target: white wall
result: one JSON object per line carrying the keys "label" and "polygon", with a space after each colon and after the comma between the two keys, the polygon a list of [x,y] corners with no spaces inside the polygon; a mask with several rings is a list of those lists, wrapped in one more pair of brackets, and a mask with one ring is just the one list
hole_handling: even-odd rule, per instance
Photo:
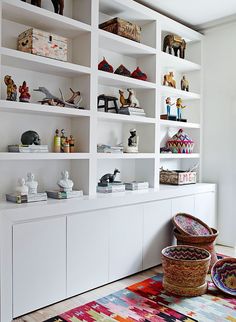
{"label": "white wall", "polygon": [[204,122],[203,147],[203,182],[216,182],[218,185],[218,226],[220,233],[218,243],[230,246],[236,246],[236,143],[236,48],[236,44],[234,35],[236,34],[236,22],[205,31],[206,38],[204,44],[203,54],[204,64],[204,105],[203,118]]}

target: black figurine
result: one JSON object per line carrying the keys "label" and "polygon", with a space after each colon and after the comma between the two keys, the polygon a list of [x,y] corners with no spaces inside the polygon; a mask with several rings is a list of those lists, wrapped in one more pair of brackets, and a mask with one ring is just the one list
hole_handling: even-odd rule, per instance
{"label": "black figurine", "polygon": [[108,173],[101,177],[100,182],[101,183],[114,183],[116,175],[118,175],[116,174],[121,172],[117,169],[115,169],[113,174]]}
{"label": "black figurine", "polygon": [[41,141],[38,133],[34,131],[30,130],[25,132],[24,132],[21,137],[21,141],[23,145],[41,145]]}

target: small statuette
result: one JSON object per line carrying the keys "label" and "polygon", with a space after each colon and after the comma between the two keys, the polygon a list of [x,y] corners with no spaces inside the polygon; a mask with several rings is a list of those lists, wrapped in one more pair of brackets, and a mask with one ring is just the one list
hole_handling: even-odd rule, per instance
{"label": "small statuette", "polygon": [[113,174],[109,173],[106,174],[101,177],[100,182],[101,184],[114,183],[115,181],[116,175],[121,172],[117,169],[115,169]]}
{"label": "small statuette", "polygon": [[24,132],[21,137],[21,143],[24,145],[41,145],[41,141],[38,133],[34,131],[30,130],[25,132]]}
{"label": "small statuette", "polygon": [[64,153],[70,153],[70,146],[68,137],[66,137],[64,144]]}
{"label": "small statuette", "polygon": [[128,139],[128,146],[126,150],[126,153],[138,153],[139,136],[137,136],[136,129],[131,129],[130,132],[131,135],[130,136]]}
{"label": "small statuette", "polygon": [[18,180],[18,184],[16,188],[16,193],[20,195],[28,195],[29,191],[29,190],[28,186],[27,186],[24,178],[19,178]]}
{"label": "small statuette", "polygon": [[27,175],[27,179],[26,184],[27,185],[29,190],[29,194],[37,194],[38,182],[33,179],[35,178],[33,173],[29,172]]}
{"label": "small statuette", "polygon": [[181,90],[189,92],[189,82],[186,78],[186,76],[183,76],[181,80]]}
{"label": "small statuette", "polygon": [[177,114],[177,120],[180,121],[186,122],[188,120],[182,119],[182,109],[186,108],[188,106],[184,106],[183,103],[182,99],[181,98],[177,98],[176,102]]}
{"label": "small statuette", "polygon": [[67,171],[62,171],[61,174],[61,180],[57,181],[59,182],[57,183],[60,188],[60,191],[67,192],[71,192],[74,185],[73,181],[69,179],[69,172]]}
{"label": "small statuette", "polygon": [[56,153],[60,153],[61,151],[61,137],[59,136],[59,132],[58,128],[55,132],[54,141],[54,152]]}
{"label": "small statuette", "polygon": [[171,102],[171,98],[169,97],[167,97],[166,100],[166,105],[167,115],[167,119],[169,119],[171,112],[171,107],[175,104]]}
{"label": "small statuette", "polygon": [[19,91],[20,95],[19,100],[21,102],[27,102],[27,104],[30,100],[31,96],[29,92],[29,88],[26,83],[26,81],[24,81],[22,85],[22,86],[19,87]]}
{"label": "small statuette", "polygon": [[73,136],[71,134],[70,136],[69,143],[70,149],[70,153],[74,153],[75,151],[75,140]]}
{"label": "small statuette", "polygon": [[166,85],[170,87],[176,88],[176,80],[174,78],[174,74],[172,71],[170,72],[169,73],[164,75],[163,82],[164,87]]}
{"label": "small statuette", "polygon": [[61,152],[64,152],[64,147],[66,139],[65,132],[65,131],[63,128],[61,131]]}
{"label": "small statuette", "polygon": [[16,101],[17,99],[17,87],[12,78],[10,77],[12,76],[6,75],[4,78],[5,85],[7,86],[7,96],[6,100],[11,101]]}

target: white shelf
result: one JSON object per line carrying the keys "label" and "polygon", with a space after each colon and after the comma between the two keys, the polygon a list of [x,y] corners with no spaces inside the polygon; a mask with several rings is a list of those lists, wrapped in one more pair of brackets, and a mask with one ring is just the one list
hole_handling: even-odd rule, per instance
{"label": "white shelf", "polygon": [[163,127],[170,127],[187,128],[200,129],[200,124],[198,123],[179,122],[178,121],[164,120],[160,119],[160,125]]}
{"label": "white shelf", "polygon": [[138,57],[149,54],[156,54],[156,49],[128,39],[111,33],[103,30],[99,30],[99,47],[105,49],[119,53],[125,55],[130,55],[134,57]]}
{"label": "white shelf", "polygon": [[200,158],[200,154],[199,153],[183,154],[178,153],[174,154],[173,152],[173,154],[169,153],[162,153],[164,154],[160,154],[160,159],[196,159]]}
{"label": "white shelf", "polygon": [[200,99],[200,94],[184,91],[167,86],[161,86],[161,93],[162,97],[168,96],[175,97],[179,97],[183,99],[190,100],[196,100]]}
{"label": "white shelf", "polygon": [[67,77],[74,77],[78,76],[82,74],[90,74],[91,71],[89,67],[82,66],[75,64],[70,63],[56,60],[27,53],[19,51],[12,49],[1,47],[0,53],[2,56],[2,64],[7,66],[19,68],[27,70],[30,70],[42,73],[51,74]]}
{"label": "white shelf", "polygon": [[112,153],[97,153],[97,158],[100,159],[153,159],[155,158],[155,154],[153,153]]}
{"label": "white shelf", "polygon": [[36,28],[64,36],[65,37],[72,38],[76,37],[82,33],[89,32],[91,31],[91,26],[70,18],[56,14],[47,10],[23,2],[18,0],[2,0],[3,15],[4,19],[5,19]]}
{"label": "white shelf", "polygon": [[126,76],[119,75],[112,73],[101,71],[99,69],[98,74],[98,84],[107,86],[118,87],[129,87],[129,86],[135,89],[143,88],[144,89],[149,89],[156,88],[156,84],[151,82],[145,81],[140,80],[129,77],[124,77]]}
{"label": "white shelf", "polygon": [[97,111],[97,115],[98,119],[103,120],[110,120],[120,122],[136,123],[140,123],[155,124],[156,121],[155,118],[146,117],[142,116],[126,115],[118,114],[114,113],[98,112]]}
{"label": "white shelf", "polygon": [[3,100],[0,100],[0,111],[3,112],[11,112],[18,113],[33,114],[44,115],[61,116],[66,117],[64,116],[73,117],[90,117],[90,113],[91,114],[89,110],[82,110],[73,108],[59,107],[54,106],[42,105],[35,103],[29,103],[15,102]]}
{"label": "white shelf", "polygon": [[189,61],[185,59],[182,59],[173,55],[171,55],[162,51],[161,51],[160,55],[161,59],[161,63],[162,67],[167,67],[174,70],[178,72],[190,72],[202,70],[200,65]]}
{"label": "white shelf", "polygon": [[88,153],[15,153],[1,152],[0,155],[0,161],[5,161],[26,160],[86,160],[90,158],[90,154]]}

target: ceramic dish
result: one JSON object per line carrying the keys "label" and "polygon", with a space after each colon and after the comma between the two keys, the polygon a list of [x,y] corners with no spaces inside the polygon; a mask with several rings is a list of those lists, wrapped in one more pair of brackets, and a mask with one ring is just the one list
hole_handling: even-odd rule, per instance
{"label": "ceramic dish", "polygon": [[236,297],[236,258],[227,257],[220,260],[216,262],[212,268],[211,272],[211,276],[212,280],[216,287],[225,293]]}
{"label": "ceramic dish", "polygon": [[173,223],[176,228],[180,233],[184,235],[201,236],[205,236],[212,235],[212,229],[206,224],[202,221],[196,217],[193,216],[189,214],[183,213],[179,213],[175,215],[173,219]]}

